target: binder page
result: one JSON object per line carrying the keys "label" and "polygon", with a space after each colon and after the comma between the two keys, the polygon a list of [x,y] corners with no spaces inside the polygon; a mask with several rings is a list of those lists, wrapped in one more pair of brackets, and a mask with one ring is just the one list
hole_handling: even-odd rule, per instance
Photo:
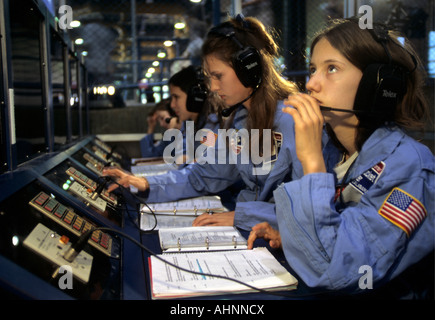
{"label": "binder page", "polygon": [[[176,216],[172,215],[153,215],[149,213],[142,212],[140,219],[140,229],[143,231],[158,230],[162,228],[178,228],[191,227],[196,216],[184,216],[180,215]],[[155,224],[157,219],[157,225]]]}
{"label": "binder page", "polygon": [[[225,211],[219,196],[202,196],[202,197],[198,197],[180,200],[171,202],[153,203],[148,203],[148,206],[157,214],[174,214],[172,215],[182,214],[199,215],[207,211],[213,210],[214,211]],[[145,206],[143,206],[141,210],[148,213],[151,211]]]}
{"label": "binder page", "polygon": [[[162,254],[158,255],[167,261],[189,270],[225,276],[247,283],[256,287],[266,289],[295,289],[298,281],[280,264],[266,248],[255,248],[252,250],[209,252],[183,253]],[[154,256],[150,257],[151,282],[153,298],[168,298],[204,295],[210,295],[228,293],[239,293],[253,291],[250,288],[230,280],[202,275],[193,274],[180,270],[161,261]]]}
{"label": "binder page", "polygon": [[241,249],[247,249],[247,240],[242,236],[238,230],[231,226],[206,226],[204,227],[167,228],[159,229],[159,236],[161,247],[164,251],[167,250],[179,251],[184,250],[204,250]]}
{"label": "binder page", "polygon": [[144,177],[148,176],[159,175],[167,173],[169,171],[176,170],[177,166],[173,164],[169,164],[163,163],[164,164],[144,165],[140,165],[132,166],[131,169],[131,173],[136,176]]}

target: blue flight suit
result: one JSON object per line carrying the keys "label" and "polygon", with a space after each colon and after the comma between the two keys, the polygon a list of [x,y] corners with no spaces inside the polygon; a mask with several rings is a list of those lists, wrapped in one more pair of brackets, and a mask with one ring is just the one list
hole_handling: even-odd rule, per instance
{"label": "blue flight suit", "polygon": [[[238,139],[232,139],[224,163],[217,161],[213,164],[209,163],[202,164],[196,163],[180,170],[170,172],[164,175],[147,177],[151,189],[143,195],[148,197],[148,202],[162,202],[199,196],[207,194],[216,194],[240,180],[244,182],[245,188],[238,193],[235,209],[234,225],[239,228],[249,230],[259,222],[267,221],[272,225],[277,226],[275,211],[275,204],[273,200],[273,192],[280,183],[300,178],[303,174],[302,167],[297,158],[294,141],[294,122],[292,117],[282,111],[283,102],[278,102],[273,129],[273,148],[276,153],[271,153],[270,159],[254,165],[250,156],[247,162],[241,159],[249,148],[239,143]],[[246,118],[249,112],[241,105],[234,116],[233,128],[238,131],[246,127]],[[325,157],[329,163],[335,164],[338,159],[338,151],[329,143],[325,149]],[[266,163],[271,165],[271,170],[258,174],[254,174]],[[218,144],[215,149],[217,158],[220,150],[221,132],[218,133]]]}
{"label": "blue flight suit", "polygon": [[154,134],[148,134],[140,140],[140,143],[141,157],[145,158],[154,157],[161,157],[165,148],[170,142],[171,141],[158,140],[160,141],[154,142]]}
{"label": "blue flight suit", "polygon": [[397,127],[389,128],[383,127],[376,130],[364,144],[357,158],[349,170],[348,179],[337,183],[343,183],[343,187],[336,190],[335,174],[329,173],[319,173],[309,174],[298,180],[283,184],[274,192],[278,223],[284,252],[287,260],[300,279],[311,287],[357,293],[370,291],[369,283],[375,289],[391,280],[432,252],[434,248],[434,204],[435,198],[434,157],[430,150],[407,135]]}
{"label": "blue flight suit", "polygon": [[[148,134],[144,137],[140,141],[141,156],[145,158],[150,157],[162,157],[166,147],[171,144],[173,139],[169,140],[161,140],[154,143],[154,134]],[[200,119],[196,122],[203,124],[200,128],[196,128],[197,130],[202,129],[208,129],[216,133],[219,128],[219,122],[216,114],[212,113],[205,119],[205,115],[200,115]],[[184,154],[186,149],[186,121],[184,121],[180,130],[182,134],[183,144],[181,148],[181,152],[177,153],[177,151],[175,156],[180,156]],[[194,146],[195,150],[199,146],[199,142],[195,142]]]}

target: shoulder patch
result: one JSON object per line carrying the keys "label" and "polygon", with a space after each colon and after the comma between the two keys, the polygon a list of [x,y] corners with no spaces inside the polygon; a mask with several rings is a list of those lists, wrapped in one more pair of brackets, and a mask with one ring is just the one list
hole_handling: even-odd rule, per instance
{"label": "shoulder patch", "polygon": [[388,195],[378,212],[382,216],[403,230],[407,234],[408,238],[412,233],[421,223],[427,217],[427,212],[423,204],[412,196],[399,188],[394,188],[390,194]]}

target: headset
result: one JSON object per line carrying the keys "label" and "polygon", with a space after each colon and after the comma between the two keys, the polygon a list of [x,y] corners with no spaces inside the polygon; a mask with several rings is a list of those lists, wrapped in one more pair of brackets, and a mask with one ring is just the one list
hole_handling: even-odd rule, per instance
{"label": "headset", "polygon": [[[233,55],[232,59],[233,67],[238,78],[243,85],[248,88],[250,87],[257,88],[261,82],[262,78],[262,62],[260,54],[257,49],[251,46],[245,46],[237,39],[235,27],[229,22],[225,22],[209,30],[209,34],[215,34],[222,37],[231,39],[240,49]],[[249,29],[249,22],[245,20],[242,14],[238,14],[235,19],[242,23],[244,29]]]}
{"label": "headset", "polygon": [[396,107],[401,101],[406,93],[406,88],[407,76],[415,70],[417,62],[414,56],[410,53],[415,65],[414,69],[410,72],[398,65],[393,64],[391,55],[387,47],[387,43],[389,39],[388,30],[382,26],[377,25],[369,30],[374,39],[382,45],[388,57],[389,61],[387,64],[381,63],[370,64],[363,70],[363,74],[357,91],[353,110],[356,115],[365,116],[363,115],[378,116],[386,120],[392,120],[396,111]]}
{"label": "headset", "polygon": [[190,88],[187,93],[186,107],[187,111],[196,113],[200,113],[203,108],[208,96],[208,91],[204,81],[204,76],[201,68],[200,67],[194,69],[195,75],[195,79],[194,83]]}

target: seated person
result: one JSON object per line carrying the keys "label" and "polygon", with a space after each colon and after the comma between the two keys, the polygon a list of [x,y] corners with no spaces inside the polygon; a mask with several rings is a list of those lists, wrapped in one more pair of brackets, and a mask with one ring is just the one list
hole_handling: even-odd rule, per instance
{"label": "seated person", "polygon": [[[430,150],[407,134],[406,130],[423,129],[430,113],[422,89],[422,67],[408,40],[399,43],[398,33],[376,24],[373,29],[361,29],[356,18],[334,21],[312,41],[309,69],[310,78],[306,85],[309,94],[298,94],[290,96],[283,111],[293,116],[295,129],[296,149],[304,174],[300,179],[282,184],[274,191],[278,229],[266,222],[253,226],[248,242],[250,248],[258,237],[269,239],[271,247],[281,247],[293,271],[309,286],[321,290],[332,290],[347,293],[369,293],[371,289],[388,290],[390,297],[419,297],[426,292],[434,289],[433,277],[434,225],[435,158]],[[328,172],[321,150],[322,129],[325,121],[328,125],[332,139],[342,151],[343,157],[334,170]],[[427,273],[414,273],[416,277],[408,278],[408,270],[419,267]],[[424,283],[423,290],[419,292],[417,283]]]}
{"label": "seated person", "polygon": [[166,130],[174,128],[176,129],[180,129],[181,125],[179,124],[178,119],[173,111],[170,107],[170,99],[164,99],[156,105],[153,109],[149,114],[147,118],[148,126],[147,131],[147,135],[140,140],[141,155],[143,158],[154,157],[162,157],[164,149],[168,145],[170,141],[165,141],[161,139],[156,140],[154,135],[157,124],[162,128]]}
{"label": "seated person", "polygon": [[[226,130],[219,130],[218,142],[229,142],[215,148],[217,156],[222,151],[224,161],[220,162],[202,164],[198,162],[165,174],[142,179],[116,169],[106,168],[104,174],[117,178],[117,182],[125,187],[132,186],[139,190],[138,195],[150,202],[165,202],[211,194],[216,194],[242,181],[242,189],[238,192],[234,210],[218,213],[201,215],[193,222],[193,226],[232,225],[249,231],[256,223],[266,220],[276,226],[275,206],[273,192],[279,184],[302,176],[302,168],[296,156],[293,122],[292,117],[282,111],[283,101],[290,94],[299,91],[296,84],[283,78],[276,69],[274,60],[278,53],[278,47],[261,22],[252,17],[245,18],[239,15],[211,29],[206,37],[202,50],[202,57],[210,91],[218,96],[226,106],[222,111],[227,120],[225,126]],[[256,68],[245,69],[234,65],[234,58],[240,51],[239,43],[254,50]],[[247,139],[240,137],[238,132],[254,133]],[[254,159],[254,154],[257,158],[260,145],[263,151],[261,159]],[[262,140],[256,133],[264,134]],[[250,152],[257,147],[257,152]]]}
{"label": "seated person", "polygon": [[[194,158],[189,158],[187,147],[187,143],[193,143],[193,150],[195,151],[202,141],[193,141],[197,131],[217,133],[221,124],[215,111],[215,107],[205,86],[201,68],[194,66],[188,66],[175,74],[168,80],[170,94],[171,98],[170,107],[178,118],[181,128],[182,139],[180,139],[181,146],[175,146],[169,145],[167,150],[167,154],[171,153],[176,161],[177,164],[181,164],[181,167],[188,163],[196,162]],[[193,136],[189,137],[186,136],[189,125],[193,129],[191,132]],[[167,131],[170,140],[172,132]],[[166,140],[164,134],[163,139]]]}

